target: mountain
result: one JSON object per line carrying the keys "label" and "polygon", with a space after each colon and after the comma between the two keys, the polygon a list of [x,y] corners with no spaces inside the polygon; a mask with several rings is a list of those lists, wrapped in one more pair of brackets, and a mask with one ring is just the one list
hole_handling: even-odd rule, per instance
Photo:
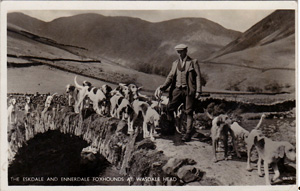
{"label": "mountain", "polygon": [[[101,65],[97,64],[91,65],[96,69],[90,69],[90,65],[80,66],[82,70],[97,77],[115,79],[117,73],[119,80],[129,79],[144,84],[148,83],[147,87],[153,89],[163,82],[164,78],[147,76],[147,78],[141,73],[137,74],[133,69],[167,75],[171,64],[177,57],[173,47],[179,43],[185,43],[189,45],[189,54],[200,61],[201,71],[207,82],[205,89],[249,91],[258,92],[295,92],[295,10],[278,10],[267,16],[243,33],[226,29],[218,24],[203,18],[183,18],[154,23],[148,22],[137,18],[125,17],[108,17],[96,14],[84,14],[56,19],[50,22],[43,22],[20,13],[8,13],[8,52],[41,55],[48,57],[67,57],[79,59],[104,60]],[[70,62],[64,67],[70,67],[77,71],[77,64]],[[54,51],[50,44],[60,49]],[[37,38],[44,45],[36,44]],[[22,48],[18,47],[22,39]],[[12,33],[19,30],[18,34]],[[126,67],[126,75],[121,75],[125,72]],[[156,79],[160,79],[152,84]]]}
{"label": "mountain", "polygon": [[166,73],[169,69],[172,63],[177,57],[173,47],[180,43],[185,43],[189,45],[189,52],[191,56],[200,60],[204,59],[214,52],[238,37],[242,33],[235,31],[226,29],[218,24],[203,18],[183,18],[155,23],[148,22],[137,18],[125,17],[108,17],[97,14],[84,14],[68,17],[59,18],[47,23],[43,22],[38,22],[34,19],[26,15],[19,13],[10,13],[8,16],[8,22],[17,26],[25,29],[37,35],[49,38],[61,43],[70,45],[83,47],[88,49],[88,56],[98,59],[106,58],[120,64],[142,70],[144,66],[151,66],[153,70],[156,66],[160,72],[164,67]]}
{"label": "mountain", "polygon": [[[295,11],[291,10],[277,10],[272,13],[253,26],[245,32],[238,38],[210,56],[206,61],[203,68],[208,71],[212,71],[212,67],[218,68],[218,70],[214,70],[214,74],[209,74],[209,78],[220,82],[216,88],[234,89],[258,91],[280,91],[295,92],[295,18]],[[216,84],[218,83],[210,81],[208,85]]]}
{"label": "mountain", "polygon": [[230,43],[218,51],[211,55],[209,60],[219,57],[223,55],[244,50],[250,48],[259,46],[263,46],[286,38],[291,35],[295,34],[295,11],[291,10],[277,10],[253,26],[241,35],[235,40]]}

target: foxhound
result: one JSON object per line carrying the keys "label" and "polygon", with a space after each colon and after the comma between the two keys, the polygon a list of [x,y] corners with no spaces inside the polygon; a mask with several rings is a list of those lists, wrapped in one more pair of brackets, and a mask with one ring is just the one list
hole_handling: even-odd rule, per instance
{"label": "foxhound", "polygon": [[[273,141],[267,137],[263,136],[259,133],[254,133],[256,134],[254,138],[254,144],[258,152],[258,154],[259,158],[257,163],[259,176],[263,176],[261,170],[261,162],[263,159],[264,163],[265,179],[266,185],[272,185],[270,184],[269,171],[269,164],[271,164],[274,170],[275,174],[272,179],[272,181],[275,181],[280,176],[280,172],[279,172],[277,163],[281,158],[285,158],[291,161],[295,161],[296,159],[296,155],[295,148],[293,145],[286,141]],[[256,131],[258,130],[253,130]]]}
{"label": "foxhound", "polygon": [[224,152],[225,160],[229,159],[228,158],[227,154],[228,150],[228,133],[230,133],[232,140],[233,146],[236,153],[239,158],[241,157],[237,149],[235,141],[235,137],[233,132],[230,127],[231,125],[231,121],[228,115],[222,114],[214,118],[212,122],[211,135],[213,147],[213,151],[214,155],[213,160],[215,162],[217,162],[216,150],[218,142],[221,138],[223,140],[224,148],[225,154]]}
{"label": "foxhound", "polygon": [[[9,123],[14,123],[16,122],[16,118],[15,114],[16,110],[16,105],[17,101],[16,103],[16,98],[11,98],[9,101],[9,106],[7,110]],[[14,116],[14,119],[12,119],[12,116]]]}

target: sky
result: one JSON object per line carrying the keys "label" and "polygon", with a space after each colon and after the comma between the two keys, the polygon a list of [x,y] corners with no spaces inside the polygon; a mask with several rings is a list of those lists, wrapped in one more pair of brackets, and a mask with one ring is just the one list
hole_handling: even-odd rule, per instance
{"label": "sky", "polygon": [[200,17],[208,19],[217,23],[228,29],[232,29],[237,31],[244,32],[252,26],[268,15],[275,10],[89,10],[69,10],[65,11],[57,10],[52,11],[50,10],[24,10],[22,11],[18,11],[41,20],[48,22],[60,17],[66,17],[86,13],[95,13],[100,14],[106,16],[126,16],[140,18],[147,21],[152,22],[158,22],[177,18],[186,17]]}

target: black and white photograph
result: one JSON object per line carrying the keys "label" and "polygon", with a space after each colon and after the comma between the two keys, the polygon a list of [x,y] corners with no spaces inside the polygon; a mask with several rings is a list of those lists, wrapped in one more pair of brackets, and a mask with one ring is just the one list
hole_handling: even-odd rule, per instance
{"label": "black and white photograph", "polygon": [[135,7],[120,8],[124,2],[119,2],[118,8],[101,6],[104,2],[85,9],[66,5],[65,9],[48,7],[43,4],[42,8],[8,8],[1,16],[3,30],[1,34],[5,49],[2,53],[1,76],[1,106],[6,115],[1,122],[1,135],[2,151],[1,165],[5,170],[0,178],[6,189],[35,187],[68,186],[79,188],[103,186],[107,188],[117,186],[127,189],[143,186],[175,189],[228,188],[262,186],[263,190],[274,188],[297,188],[296,157],[296,70],[296,36],[297,6],[263,8],[259,6],[246,8],[203,8],[195,2],[197,6],[185,8],[175,3],[163,3],[163,7],[149,8],[145,2]]}

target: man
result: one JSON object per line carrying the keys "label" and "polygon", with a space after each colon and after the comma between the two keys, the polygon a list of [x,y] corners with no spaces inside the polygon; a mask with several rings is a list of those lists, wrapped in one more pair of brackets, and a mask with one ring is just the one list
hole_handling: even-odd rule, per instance
{"label": "man", "polygon": [[171,70],[164,84],[159,87],[158,88],[155,93],[158,98],[169,86],[170,88],[169,93],[168,116],[171,121],[174,122],[174,117],[173,113],[177,110],[178,107],[182,102],[185,106],[185,112],[187,116],[187,122],[186,133],[181,140],[187,142],[191,140],[192,134],[194,130],[193,125],[193,107],[195,100],[199,98],[202,91],[201,80],[200,68],[197,60],[190,58],[187,54],[187,46],[183,44],[178,44],[175,48],[180,58],[173,62]]}

